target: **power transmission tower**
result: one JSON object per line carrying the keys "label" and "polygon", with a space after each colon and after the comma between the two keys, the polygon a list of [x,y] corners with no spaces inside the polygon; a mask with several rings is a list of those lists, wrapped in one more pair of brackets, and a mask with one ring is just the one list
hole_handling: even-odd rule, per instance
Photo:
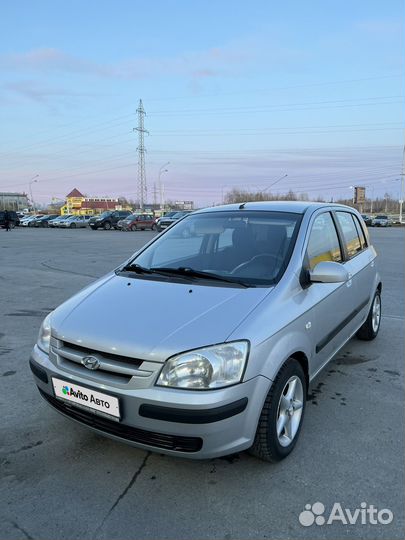
{"label": "power transmission tower", "polygon": [[144,110],[142,100],[140,99],[139,104],[137,111],[138,117],[138,126],[133,130],[138,132],[138,183],[137,189],[140,208],[143,209],[146,202],[147,194],[147,189],[145,169],[145,154],[146,150],[144,144],[144,135],[149,132],[144,128],[144,117],[146,114]]}

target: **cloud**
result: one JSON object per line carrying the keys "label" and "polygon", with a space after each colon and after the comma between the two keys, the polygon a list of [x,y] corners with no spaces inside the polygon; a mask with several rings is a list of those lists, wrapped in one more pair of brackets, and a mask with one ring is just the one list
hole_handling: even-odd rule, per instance
{"label": "cloud", "polygon": [[68,54],[58,49],[52,48],[42,48],[20,53],[0,55],[0,68],[16,71],[28,71],[40,74],[51,74],[57,72],[72,74],[87,74],[103,78],[114,78],[126,80],[132,80],[163,76],[181,76],[201,79],[229,75],[238,70],[249,62],[250,58],[248,53],[241,47],[229,45],[222,47],[216,47],[205,50],[164,57],[148,57],[136,56],[132,58],[120,60],[111,64],[103,64]]}
{"label": "cloud", "polygon": [[16,70],[28,70],[36,72],[55,72],[57,71],[69,73],[85,73],[89,72],[103,76],[108,75],[108,69],[96,63],[85,60],[65,53],[55,48],[42,48],[20,53],[16,53],[0,56],[0,66],[4,68]]}
{"label": "cloud", "polygon": [[2,85],[2,89],[7,93],[13,96],[21,97],[39,103],[47,103],[52,98],[64,98],[68,97],[73,98],[92,97],[96,94],[89,93],[68,91],[66,89],[39,84],[35,81],[29,80],[21,80],[19,81],[6,83]]}

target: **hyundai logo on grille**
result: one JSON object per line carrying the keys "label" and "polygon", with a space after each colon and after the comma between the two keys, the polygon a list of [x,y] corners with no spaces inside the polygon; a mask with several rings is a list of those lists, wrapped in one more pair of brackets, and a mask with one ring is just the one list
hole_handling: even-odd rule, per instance
{"label": "hyundai logo on grille", "polygon": [[99,368],[100,366],[100,360],[94,356],[87,356],[82,358],[81,362],[83,366],[90,370],[95,370]]}

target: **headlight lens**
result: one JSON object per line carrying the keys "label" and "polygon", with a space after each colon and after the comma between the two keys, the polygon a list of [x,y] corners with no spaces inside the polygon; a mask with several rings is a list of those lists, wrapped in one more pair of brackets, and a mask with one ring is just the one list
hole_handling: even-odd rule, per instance
{"label": "headlight lens", "polygon": [[248,355],[249,345],[247,341],[236,341],[199,349],[177,355],[169,359],[164,365],[157,381],[156,385],[160,386],[203,390],[220,388],[235,384],[241,381]]}
{"label": "headlight lens", "polygon": [[50,344],[51,330],[50,320],[51,318],[51,314],[48,314],[45,318],[41,326],[38,337],[37,345],[40,349],[46,353],[49,353]]}

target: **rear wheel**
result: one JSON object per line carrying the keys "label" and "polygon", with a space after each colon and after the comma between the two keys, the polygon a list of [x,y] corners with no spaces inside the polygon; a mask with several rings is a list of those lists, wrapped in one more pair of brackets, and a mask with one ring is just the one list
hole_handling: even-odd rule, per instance
{"label": "rear wheel", "polygon": [[255,440],[249,452],[255,456],[266,461],[273,462],[279,461],[289,455],[295,446],[299,436],[304,416],[307,387],[306,378],[302,366],[297,360],[290,358],[282,366],[275,379],[266,398],[258,424]]}
{"label": "rear wheel", "polygon": [[364,340],[369,341],[375,339],[379,331],[381,320],[381,293],[379,289],[377,289],[366,320],[362,326],[361,326],[356,335],[360,340]]}

